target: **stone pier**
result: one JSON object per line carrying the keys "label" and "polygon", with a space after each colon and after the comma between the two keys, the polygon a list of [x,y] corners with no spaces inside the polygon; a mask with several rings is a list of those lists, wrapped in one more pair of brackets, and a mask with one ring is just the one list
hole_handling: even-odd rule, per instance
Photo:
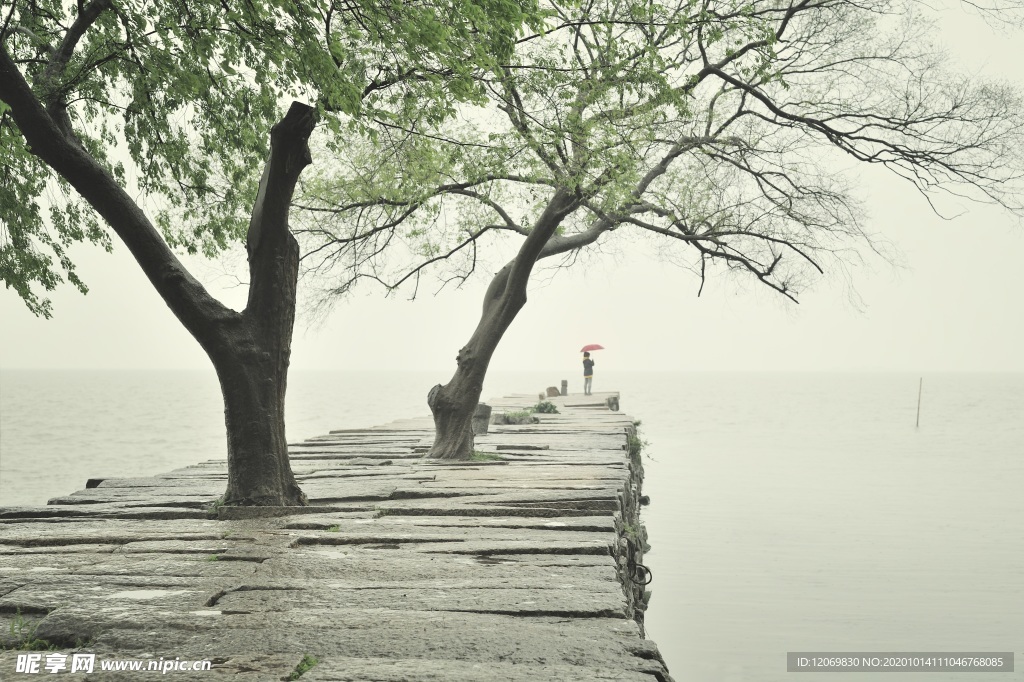
{"label": "stone pier", "polygon": [[[211,670],[192,672],[170,669],[165,679],[254,682],[300,679],[304,682],[513,682],[672,681],[656,646],[643,636],[646,572],[642,564],[646,535],[639,514],[643,472],[631,418],[608,408],[617,394],[548,397],[560,411],[524,424],[492,424],[488,433],[477,437],[477,460],[464,463],[427,461],[422,456],[433,440],[430,418],[405,420],[367,429],[337,431],[291,446],[293,468],[312,505],[306,508],[215,508],[214,503],[226,486],[226,463],[216,460],[145,479],[92,478],[85,489],[53,500],[45,507],[0,510],[0,680],[49,679],[48,663],[75,680],[130,681],[149,679],[154,673],[100,671],[102,665],[211,661]],[[493,421],[538,402],[534,394],[490,400]],[[75,653],[80,666],[93,662],[93,673],[69,672]],[[22,665],[37,663],[39,674],[16,673],[20,654]]]}

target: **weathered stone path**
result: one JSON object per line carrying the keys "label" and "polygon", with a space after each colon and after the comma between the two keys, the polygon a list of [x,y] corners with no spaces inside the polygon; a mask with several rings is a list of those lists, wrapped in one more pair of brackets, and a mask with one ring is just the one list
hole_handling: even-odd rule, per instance
{"label": "weathered stone path", "polygon": [[[96,653],[96,672],[71,674],[69,679],[115,681],[147,679],[158,673],[99,672],[100,660],[213,660],[211,672],[168,672],[168,680],[286,680],[306,654],[319,662],[300,677],[305,682],[474,682],[671,681],[655,645],[642,637],[643,583],[642,552],[646,535],[638,516],[642,466],[627,448],[632,419],[604,406],[608,394],[551,398],[561,413],[537,415],[540,424],[494,426],[477,440],[477,448],[501,459],[441,464],[421,459],[433,436],[430,418],[400,421],[369,429],[339,431],[292,446],[293,467],[313,506],[285,516],[257,516],[288,511],[223,508],[211,519],[211,505],[225,489],[225,462],[213,461],[145,479],[91,480],[87,489],[52,500],[47,507],[0,509],[0,638],[9,648],[34,638],[37,648]],[[17,651],[0,651],[0,680],[40,678],[15,672]],[[489,402],[497,413],[533,405],[536,396],[513,396]]]}

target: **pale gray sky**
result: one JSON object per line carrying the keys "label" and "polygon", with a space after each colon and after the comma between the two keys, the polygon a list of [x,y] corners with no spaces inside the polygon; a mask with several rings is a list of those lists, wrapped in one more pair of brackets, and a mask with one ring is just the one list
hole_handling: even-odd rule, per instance
{"label": "pale gray sky", "polygon": [[[711,279],[698,299],[696,276],[658,261],[652,248],[617,247],[610,237],[605,255],[591,259],[586,267],[534,279],[529,302],[506,336],[491,365],[496,370],[576,368],[583,343],[602,343],[601,367],[620,370],[787,370],[1024,371],[1024,228],[1016,218],[989,207],[964,204],[965,214],[947,222],[935,216],[910,186],[874,173],[865,181],[863,195],[871,211],[870,230],[884,235],[902,251],[904,267],[894,268],[877,259],[851,272],[862,308],[852,306],[842,281],[833,272],[795,305],[746,279]],[[91,291],[85,298],[66,287],[55,293],[55,320],[34,319],[11,290],[0,291],[0,368],[210,368],[207,358],[158,297],[124,247],[117,243],[113,256],[84,246],[71,251]],[[486,281],[482,278],[457,291],[446,291],[436,298],[423,294],[416,302],[384,298],[377,292],[358,292],[318,327],[299,321],[293,344],[293,369],[453,369],[456,351],[469,337],[476,322]],[[951,50],[974,69],[1023,83],[1024,39],[993,34],[984,24],[952,13],[946,20]],[[195,272],[224,301],[237,307],[244,305],[244,290],[220,288],[216,265],[200,264]]]}

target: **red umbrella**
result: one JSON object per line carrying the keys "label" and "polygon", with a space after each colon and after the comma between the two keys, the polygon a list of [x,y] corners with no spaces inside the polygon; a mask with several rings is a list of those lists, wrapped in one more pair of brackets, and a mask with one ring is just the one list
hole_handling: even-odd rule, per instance
{"label": "red umbrella", "polygon": [[598,344],[588,344],[583,347],[580,352],[585,352],[604,349],[604,347]]}

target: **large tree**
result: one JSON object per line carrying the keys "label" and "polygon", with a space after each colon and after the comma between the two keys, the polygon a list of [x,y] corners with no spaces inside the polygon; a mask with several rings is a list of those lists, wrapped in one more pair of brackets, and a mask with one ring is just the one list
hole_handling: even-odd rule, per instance
{"label": "large tree", "polygon": [[[527,281],[538,258],[568,254],[621,227],[666,240],[676,260],[697,272],[701,285],[715,268],[748,275],[793,301],[814,277],[876,243],[855,191],[857,166],[880,165],[934,201],[960,194],[1020,211],[1024,158],[1022,102],[1019,88],[952,69],[933,35],[929,5],[915,0],[672,0],[661,4],[640,0],[587,0],[582,3],[551,2],[557,26],[519,40],[514,57],[488,74],[491,106],[465,110],[462,122],[406,131],[389,139],[384,154],[379,141],[335,170],[336,182],[313,183],[302,202],[309,208],[309,266],[321,276],[334,272],[337,293],[366,277],[392,288],[418,279],[423,269],[443,260],[456,267],[447,277],[465,278],[477,265],[478,246],[495,233],[521,237],[519,252],[493,277],[475,333],[458,353],[455,376],[428,396],[437,429],[430,457],[469,458],[472,448],[471,416],[493,351],[526,299]],[[991,21],[1020,22],[1019,2],[983,11]]]}
{"label": "large tree", "polygon": [[[222,385],[227,433],[228,483],[223,502],[234,505],[295,505],[307,502],[289,467],[284,424],[284,403],[294,315],[299,250],[288,224],[290,202],[299,175],[311,159],[307,143],[318,117],[326,113],[332,134],[329,150],[342,151],[346,137],[368,121],[396,126],[420,119],[436,124],[454,111],[455,102],[481,98],[477,71],[507,57],[524,19],[536,25],[531,3],[512,0],[433,0],[416,4],[399,3],[269,0],[227,3],[198,0],[18,0],[0,10],[0,275],[36,315],[52,314],[45,293],[65,279],[85,292],[66,248],[81,240],[111,248],[107,227],[125,244],[165,303],[209,355]],[[244,311],[234,311],[213,298],[176,257],[174,249],[210,255],[241,239],[249,253],[249,297]],[[295,103],[276,125],[282,99],[303,96],[315,106]]]}

